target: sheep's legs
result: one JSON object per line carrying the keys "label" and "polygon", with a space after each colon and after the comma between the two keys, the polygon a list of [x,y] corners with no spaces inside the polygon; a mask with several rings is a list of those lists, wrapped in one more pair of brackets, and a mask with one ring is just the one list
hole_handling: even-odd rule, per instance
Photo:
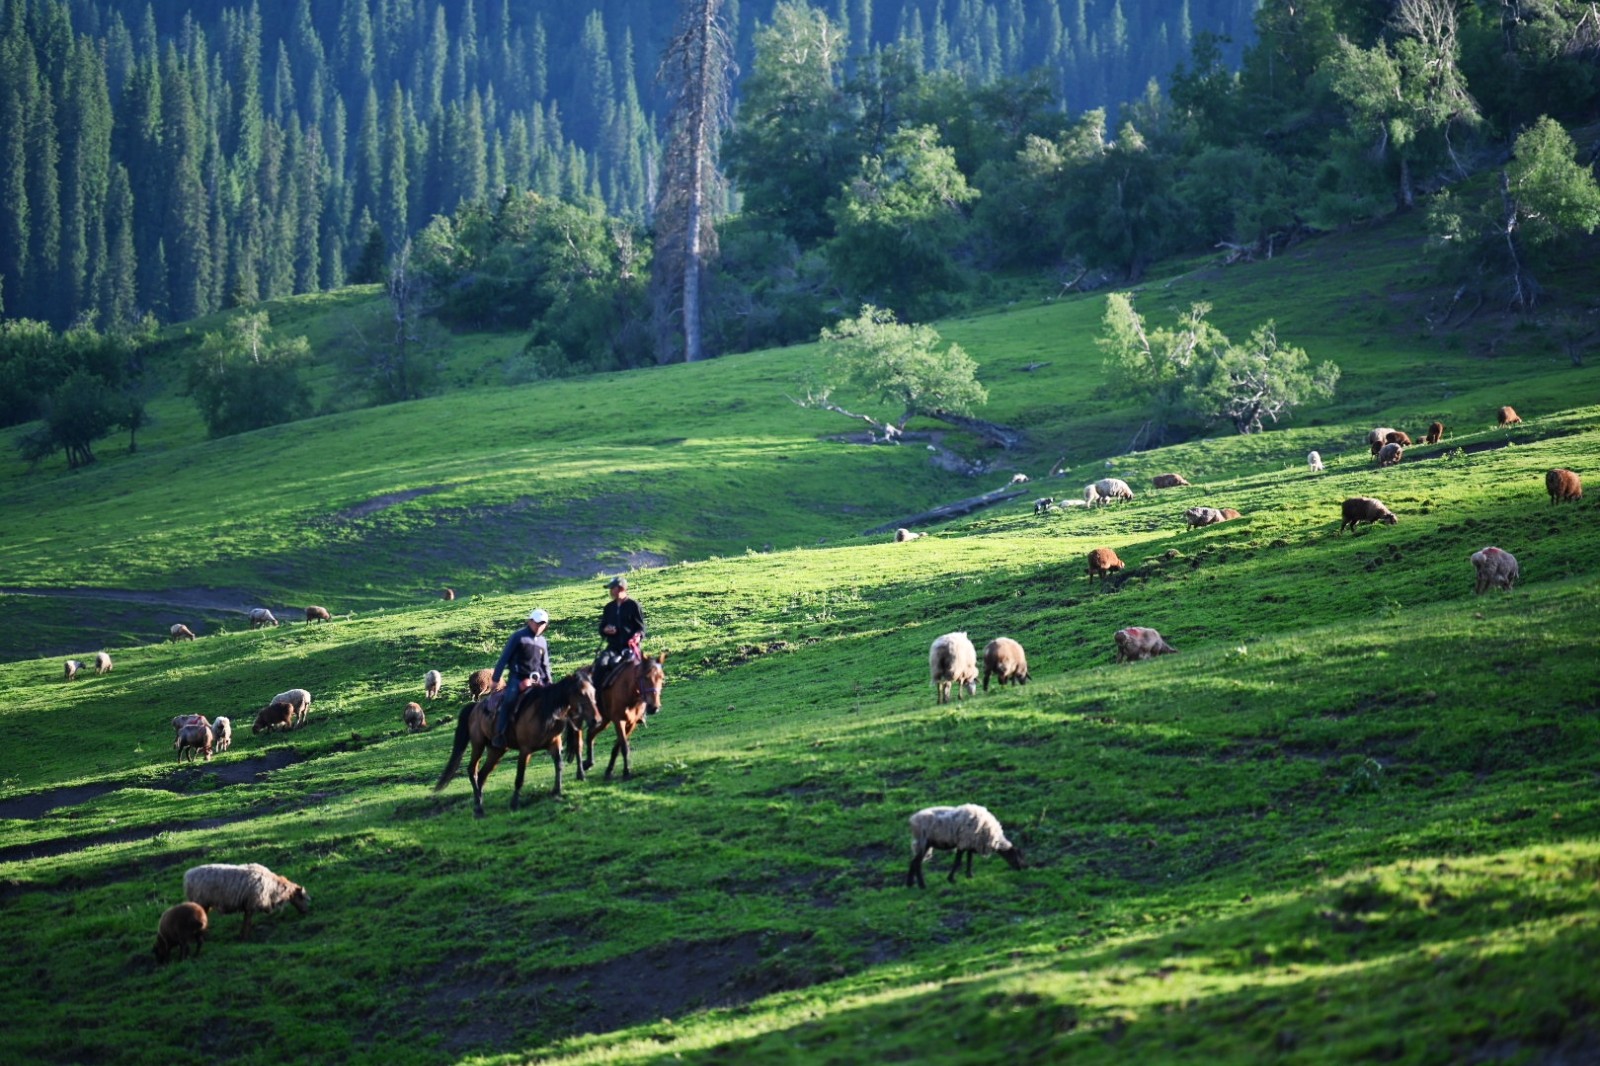
{"label": "sheep's legs", "polygon": [[922,870],[923,861],[929,850],[930,845],[925,845],[913,855],[906,879],[907,888],[915,884],[916,886],[926,888]]}
{"label": "sheep's legs", "polygon": [[948,881],[954,881],[961,867],[963,856],[965,856],[967,864],[967,875],[969,879],[972,875],[971,865],[973,852],[969,850],[956,849],[955,860],[948,877]]}

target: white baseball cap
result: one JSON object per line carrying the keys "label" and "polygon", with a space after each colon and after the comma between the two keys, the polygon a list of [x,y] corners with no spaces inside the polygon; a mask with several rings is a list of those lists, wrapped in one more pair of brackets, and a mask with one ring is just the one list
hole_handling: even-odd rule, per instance
{"label": "white baseball cap", "polygon": [[527,617],[527,621],[535,623],[548,623],[548,614],[542,609],[536,608],[531,611]]}

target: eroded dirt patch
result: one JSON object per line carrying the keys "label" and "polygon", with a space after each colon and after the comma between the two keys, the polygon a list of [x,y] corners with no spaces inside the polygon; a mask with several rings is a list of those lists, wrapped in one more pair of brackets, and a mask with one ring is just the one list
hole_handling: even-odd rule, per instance
{"label": "eroded dirt patch", "polygon": [[301,757],[294,749],[278,748],[245,759],[216,761],[177,768],[161,779],[149,781],[118,780],[42,791],[0,801],[0,819],[31,820],[42,818],[49,812],[77,805],[124,788],[151,788],[186,794],[203,778],[214,776],[225,786],[252,783],[262,776],[301,761]]}

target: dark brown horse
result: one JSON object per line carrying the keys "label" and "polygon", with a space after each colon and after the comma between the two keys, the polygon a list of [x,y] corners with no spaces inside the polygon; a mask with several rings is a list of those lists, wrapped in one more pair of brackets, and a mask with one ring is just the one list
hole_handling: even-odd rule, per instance
{"label": "dark brown horse", "polygon": [[[451,757],[433,791],[441,791],[458,770],[469,740],[473,748],[469,769],[474,794],[475,816],[483,817],[482,789],[485,781],[503,755],[513,747],[518,753],[517,773],[511,806],[516,811],[529,760],[536,749],[549,751],[554,765],[553,796],[561,796],[562,772],[561,748],[564,730],[568,725],[594,725],[600,720],[595,693],[586,672],[578,672],[546,688],[533,687],[518,693],[505,693],[506,697],[518,699],[508,736],[509,748],[496,748],[489,745],[496,725],[492,696],[463,707],[458,721]],[[478,765],[486,747],[490,753],[481,770]],[[586,777],[580,762],[578,779]]]}
{"label": "dark brown horse", "polygon": [[[617,735],[605,775],[608,780],[612,775],[618,754],[622,755],[625,779],[631,777],[629,737],[646,715],[654,715],[660,708],[661,692],[665,682],[663,664],[668,653],[662,652],[659,656],[643,658],[640,662],[629,661],[617,668],[604,689],[598,692],[599,722],[589,725],[583,740],[580,773],[594,765],[593,746],[595,737],[609,726],[615,725]],[[576,746],[578,738],[575,728],[569,742]]]}

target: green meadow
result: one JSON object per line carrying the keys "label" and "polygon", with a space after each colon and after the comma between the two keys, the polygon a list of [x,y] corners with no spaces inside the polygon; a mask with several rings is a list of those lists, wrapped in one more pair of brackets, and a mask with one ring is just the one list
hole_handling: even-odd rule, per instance
{"label": "green meadow", "polygon": [[[777,1062],[1582,1062],[1600,1057],[1600,949],[1599,388],[1532,322],[1483,315],[1463,330],[1431,329],[1405,224],[1304,243],[1274,261],[1225,270],[1194,263],[1137,290],[1149,318],[1204,300],[1230,336],[1275,317],[1280,337],[1344,368],[1336,399],[1254,438],[1225,434],[1128,454],[1141,413],[1102,394],[1099,294],[1035,299],[935,325],[979,362],[990,419],[1026,430],[1023,448],[999,454],[933,421],[912,426],[941,436],[895,447],[851,443],[858,424],[790,402],[823,359],[811,346],[604,376],[501,387],[491,370],[506,339],[463,337],[443,395],[208,442],[188,400],[167,392],[135,455],[104,441],[99,464],[75,474],[0,463],[0,730],[0,982],[9,1062],[490,1063]],[[466,685],[532,605],[547,608],[558,674],[590,660],[605,576],[625,570],[647,614],[647,652],[668,652],[662,711],[634,733],[632,778],[603,778],[612,734],[596,741],[597,767],[552,798],[549,756],[530,761],[521,810],[510,811],[514,766],[495,769],[477,820],[464,775],[437,791]],[[261,862],[308,888],[311,911],[257,918],[251,942],[219,913],[199,959],[158,967],[149,953],[158,919],[198,862]],[[989,807],[1028,857],[1020,872],[991,856],[950,884],[948,852],[929,857],[926,891],[905,888],[911,811],[970,801]],[[937,706],[927,674],[928,644],[951,629],[1024,644],[1033,680]],[[899,544],[868,530],[1003,484],[1028,473],[1020,495]],[[175,764],[169,719],[187,711],[232,717],[235,745],[207,763]],[[337,345],[339,310],[373,295],[359,292],[273,309],[274,324]],[[1374,424],[1420,432],[1437,418],[1450,435],[1378,471],[1363,441]],[[289,733],[251,735],[255,711],[290,686],[314,693],[308,723]],[[1494,543],[1522,561],[1516,590],[1474,596],[1470,554]],[[1035,497],[1081,498],[1082,484],[1110,474],[1130,481],[1133,502],[1034,514]],[[1112,632],[1128,624],[1159,628],[1179,654],[1114,664]],[[1400,522],[1337,534],[1341,499],[1377,495]],[[447,677],[425,733],[407,734],[400,716],[431,667]],[[1582,503],[1550,505],[1543,473],[1562,465],[1591,481]],[[115,670],[66,683],[60,661],[105,648]],[[1196,504],[1238,508],[1241,519],[1187,532],[1181,513]],[[1111,546],[1127,568],[1091,586],[1084,555]],[[939,469],[930,445],[991,464],[978,478]],[[238,610],[264,603],[285,624],[249,632]],[[201,632],[192,644],[160,641],[176,620]],[[300,622],[306,603],[326,605],[334,622]],[[1498,405],[1514,404],[1524,424],[1496,427]],[[157,372],[175,384],[183,341]],[[1191,487],[1150,489],[1169,470]]]}

